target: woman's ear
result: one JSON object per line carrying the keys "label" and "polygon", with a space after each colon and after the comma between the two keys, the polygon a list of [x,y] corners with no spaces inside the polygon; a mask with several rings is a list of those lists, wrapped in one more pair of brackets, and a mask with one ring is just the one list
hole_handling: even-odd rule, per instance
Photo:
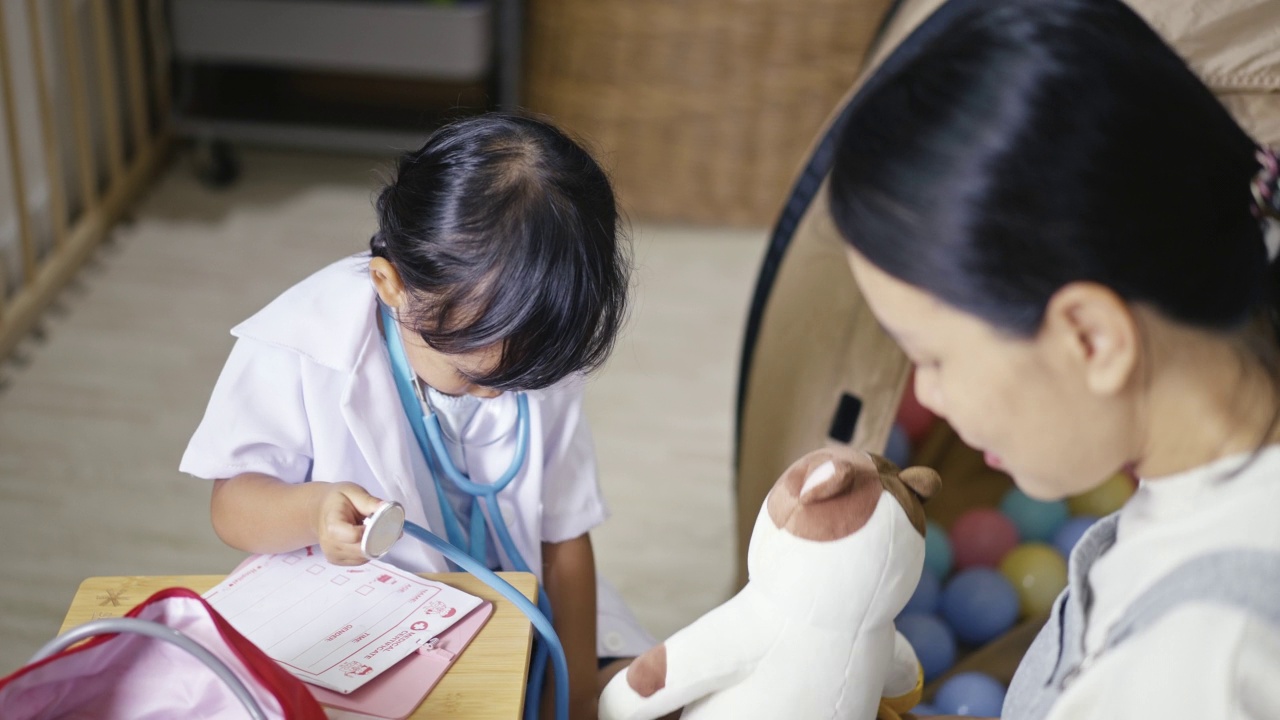
{"label": "woman's ear", "polygon": [[1126,387],[1135,373],[1139,360],[1141,335],[1137,318],[1126,302],[1110,289],[1095,283],[1077,282],[1066,285],[1055,293],[1047,306],[1041,336],[1051,347],[1065,351],[1065,360],[1081,371],[1086,388],[1096,395],[1115,395]]}
{"label": "woman's ear", "polygon": [[370,262],[370,275],[376,291],[383,303],[394,310],[399,310],[406,307],[408,296],[406,289],[398,272],[384,257],[373,257]]}

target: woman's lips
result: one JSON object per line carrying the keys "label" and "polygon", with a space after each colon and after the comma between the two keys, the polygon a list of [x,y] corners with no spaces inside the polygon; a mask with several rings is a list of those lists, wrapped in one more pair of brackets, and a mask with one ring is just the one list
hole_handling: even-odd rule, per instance
{"label": "woman's lips", "polygon": [[985,463],[990,467],[997,470],[1003,470],[1004,468],[1000,457],[989,451],[983,453]]}

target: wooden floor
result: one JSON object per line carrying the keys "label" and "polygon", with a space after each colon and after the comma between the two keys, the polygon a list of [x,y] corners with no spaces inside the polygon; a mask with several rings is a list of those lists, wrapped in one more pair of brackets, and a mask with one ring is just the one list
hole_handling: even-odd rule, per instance
{"label": "wooden floor", "polygon": [[[56,633],[79,581],[93,575],[221,573],[235,566],[241,555],[221,545],[208,526],[208,483],[178,474],[177,464],[232,343],[227,330],[294,282],[333,260],[364,248],[372,229],[371,196],[384,160],[260,152],[247,155],[245,177],[229,191],[213,192],[200,187],[181,163],[174,166],[46,318],[43,339],[24,342],[16,362],[0,365],[0,613],[0,675],[7,674]],[[636,227],[637,291],[633,318],[612,360],[593,383],[587,398],[613,518],[593,536],[600,565],[656,636],[663,637],[725,599],[732,578],[730,459],[731,415],[739,347],[749,297],[764,245],[765,231],[718,231]]]}

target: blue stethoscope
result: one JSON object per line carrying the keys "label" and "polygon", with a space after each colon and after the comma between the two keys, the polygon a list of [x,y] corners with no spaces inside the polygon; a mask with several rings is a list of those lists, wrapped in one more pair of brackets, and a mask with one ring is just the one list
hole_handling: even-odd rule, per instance
{"label": "blue stethoscope", "polygon": [[[534,720],[537,716],[549,655],[554,667],[556,718],[567,719],[568,685],[567,665],[562,646],[551,623],[552,614],[549,600],[540,583],[536,608],[521,594],[486,566],[488,532],[491,527],[514,570],[532,572],[513,541],[498,504],[498,494],[509,485],[526,462],[530,428],[527,396],[517,392],[517,447],[506,473],[492,484],[475,483],[457,468],[448,454],[439,420],[432,410],[415,372],[410,367],[396,320],[386,306],[379,303],[384,335],[400,400],[432,477],[448,540],[444,540],[414,523],[405,521],[402,507],[390,502],[366,519],[364,553],[372,558],[386,553],[400,535],[398,524],[406,532],[440,552],[450,561],[483,580],[515,604],[529,617],[542,639],[536,646],[531,666],[524,713],[525,720]],[[440,476],[446,476],[457,488],[474,498],[469,519],[469,538],[463,534],[460,523],[444,491]]]}

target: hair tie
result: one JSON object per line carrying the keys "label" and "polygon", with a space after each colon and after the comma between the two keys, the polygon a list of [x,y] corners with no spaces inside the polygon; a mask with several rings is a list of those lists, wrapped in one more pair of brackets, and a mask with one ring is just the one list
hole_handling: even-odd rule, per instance
{"label": "hair tie", "polygon": [[1280,160],[1272,149],[1259,147],[1255,156],[1261,167],[1251,183],[1253,202],[1252,212],[1261,221],[1268,260],[1274,262],[1280,254]]}

